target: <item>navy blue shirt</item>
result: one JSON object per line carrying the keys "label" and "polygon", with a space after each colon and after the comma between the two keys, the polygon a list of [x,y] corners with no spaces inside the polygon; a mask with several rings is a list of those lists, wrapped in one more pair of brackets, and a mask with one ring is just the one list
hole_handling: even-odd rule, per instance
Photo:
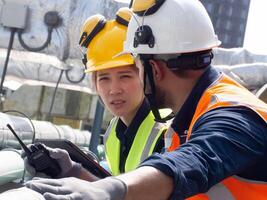
{"label": "navy blue shirt", "polygon": [[[137,132],[140,126],[151,110],[149,105],[146,99],[142,102],[142,103],[135,116],[132,121],[128,127],[125,125],[121,119],[119,119],[115,130],[117,138],[120,140],[120,163],[119,168],[121,173],[125,173],[125,163],[132,145]],[[156,144],[153,152],[161,152],[161,151],[164,146],[164,144],[163,133],[161,138],[160,136]]]}
{"label": "navy blue shirt", "polygon": [[[174,190],[171,199],[183,199],[206,191],[215,184],[228,177],[235,174],[245,178],[249,178],[254,180],[267,181],[267,126],[265,121],[253,111],[246,107],[239,107],[217,108],[206,113],[200,117],[195,124],[188,142],[183,144],[175,151],[162,154],[157,154],[153,155],[142,163],[141,166],[151,166],[157,168],[167,175],[173,177],[174,181]],[[173,120],[172,127],[179,135],[181,141],[184,141],[185,136],[190,124],[198,102],[203,93],[218,77],[221,74],[212,67],[207,69],[199,80],[179,112]]]}

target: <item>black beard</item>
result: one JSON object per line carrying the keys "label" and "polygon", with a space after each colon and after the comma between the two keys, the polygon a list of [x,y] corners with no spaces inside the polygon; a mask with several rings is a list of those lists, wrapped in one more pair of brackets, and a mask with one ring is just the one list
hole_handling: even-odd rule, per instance
{"label": "black beard", "polygon": [[156,86],[155,90],[156,89],[155,101],[156,99],[157,106],[159,109],[163,108],[167,108],[168,106],[166,104],[166,97],[165,92],[160,89],[160,88]]}

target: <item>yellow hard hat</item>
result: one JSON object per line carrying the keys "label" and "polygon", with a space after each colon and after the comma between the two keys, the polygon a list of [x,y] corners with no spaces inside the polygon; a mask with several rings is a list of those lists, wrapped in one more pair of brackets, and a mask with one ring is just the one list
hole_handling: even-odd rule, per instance
{"label": "yellow hard hat", "polygon": [[99,14],[89,17],[86,21],[85,21],[82,27],[82,29],[79,44],[81,46],[87,48],[89,44],[90,40],[91,36],[92,37],[100,31],[102,30],[105,25],[106,21],[105,17]]}
{"label": "yellow hard hat", "polygon": [[104,20],[100,15],[94,16],[87,20],[88,21],[84,24],[83,33],[81,34],[80,45],[87,48],[86,59],[87,60],[85,73],[86,73],[112,68],[130,65],[134,64],[134,60],[130,54],[128,54],[117,56],[123,49],[123,44],[126,38],[127,26],[131,16],[131,11],[125,8],[121,8],[117,13],[117,16],[115,20]]}

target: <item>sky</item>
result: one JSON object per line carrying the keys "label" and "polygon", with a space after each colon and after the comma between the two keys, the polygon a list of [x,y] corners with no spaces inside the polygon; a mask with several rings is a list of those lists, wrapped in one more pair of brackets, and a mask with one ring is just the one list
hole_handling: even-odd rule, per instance
{"label": "sky", "polygon": [[114,0],[120,2],[129,3],[131,1],[129,0]]}
{"label": "sky", "polygon": [[[261,54],[267,54],[267,26],[266,22],[267,18],[267,0],[250,0],[250,6],[248,19],[247,24],[244,41],[244,47],[248,49],[250,51],[254,53]],[[128,3],[131,1],[129,0],[116,0],[116,1]],[[237,0],[235,1],[239,1],[241,0]]]}
{"label": "sky", "polygon": [[267,26],[266,22],[267,18],[267,11],[266,13],[267,5],[267,0],[251,0],[247,25],[245,37],[244,46],[246,48],[254,53],[263,54],[267,54]]}

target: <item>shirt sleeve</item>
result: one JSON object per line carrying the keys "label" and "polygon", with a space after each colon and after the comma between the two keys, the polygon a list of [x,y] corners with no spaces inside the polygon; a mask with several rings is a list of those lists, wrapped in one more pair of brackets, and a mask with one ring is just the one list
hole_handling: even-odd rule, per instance
{"label": "shirt sleeve", "polygon": [[190,140],[175,151],[162,154],[157,154],[153,155],[143,162],[140,166],[151,166],[157,168],[167,175],[173,177],[174,181],[174,189],[170,199],[183,199],[201,193],[206,192],[211,187],[222,180],[234,174],[239,174],[248,168],[253,164],[259,162],[266,161],[267,138],[266,123],[258,114],[246,107],[230,107],[226,108],[219,108],[205,113],[195,124],[191,134]]}

